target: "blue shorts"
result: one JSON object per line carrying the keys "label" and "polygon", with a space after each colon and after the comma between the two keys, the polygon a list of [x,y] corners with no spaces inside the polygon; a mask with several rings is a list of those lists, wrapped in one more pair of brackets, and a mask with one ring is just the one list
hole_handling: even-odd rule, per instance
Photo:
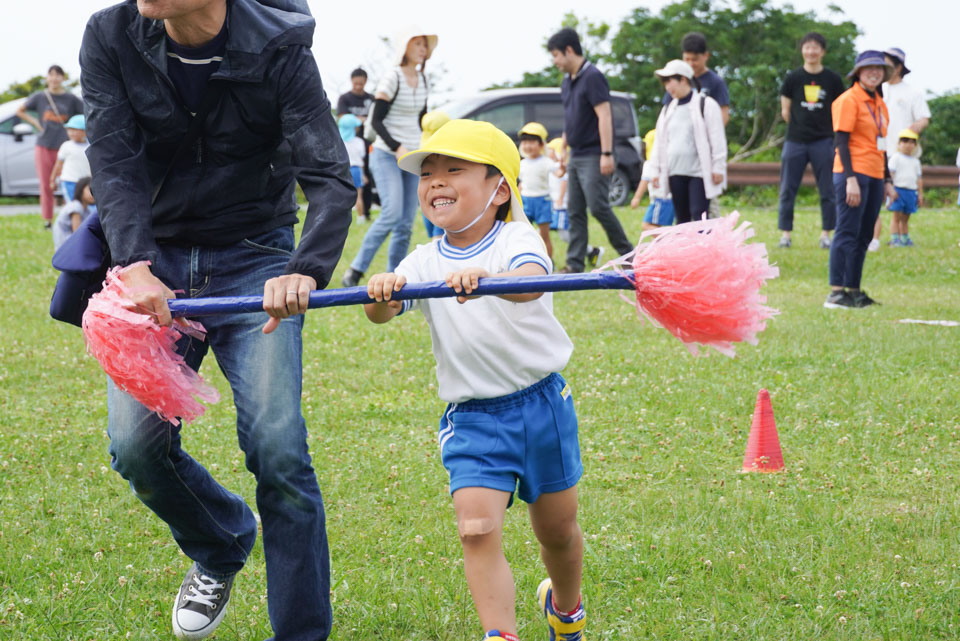
{"label": "blue shorts", "polygon": [[675,213],[672,199],[666,199],[656,198],[651,202],[646,211],[644,218],[644,222],[660,226],[669,226],[674,224]]}
{"label": "blue shorts", "polygon": [[569,229],[569,223],[568,212],[566,208],[558,209],[552,207],[551,214],[551,222],[550,229],[562,231]]}
{"label": "blue shorts", "polygon": [[895,187],[898,198],[889,204],[888,209],[891,211],[900,212],[908,215],[917,212],[918,208],[918,194],[917,190]]}
{"label": "blue shorts", "polygon": [[355,187],[359,189],[363,186],[363,168],[359,166],[351,166],[350,171],[353,181]]}
{"label": "blue shorts", "polygon": [[541,494],[559,492],[575,486],[583,471],[579,450],[577,420],[570,388],[560,374],[555,373],[525,389],[499,398],[474,400],[449,405],[441,420],[438,435],[442,461],[450,476],[450,493],[465,487],[483,487],[511,493],[517,492],[518,497],[529,504],[535,502]]}
{"label": "blue shorts", "polygon": [[537,224],[550,223],[552,216],[551,209],[552,209],[550,200],[548,196],[532,197],[522,197],[524,212],[531,223]]}

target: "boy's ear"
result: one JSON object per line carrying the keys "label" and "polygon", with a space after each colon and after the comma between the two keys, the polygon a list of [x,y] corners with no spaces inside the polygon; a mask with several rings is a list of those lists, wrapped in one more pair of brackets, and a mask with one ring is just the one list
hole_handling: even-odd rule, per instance
{"label": "boy's ear", "polygon": [[498,207],[511,200],[511,191],[505,179],[499,186],[492,202],[492,204]]}

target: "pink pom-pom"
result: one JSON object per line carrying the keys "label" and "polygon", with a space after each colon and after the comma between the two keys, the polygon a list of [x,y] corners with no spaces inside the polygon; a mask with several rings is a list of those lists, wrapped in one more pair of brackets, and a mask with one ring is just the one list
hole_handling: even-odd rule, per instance
{"label": "pink pom-pom", "polygon": [[[639,314],[666,329],[685,344],[694,355],[698,353],[697,344],[711,347],[728,356],[734,356],[734,343],[743,342],[757,345],[757,333],[765,329],[767,320],[780,312],[765,305],[766,297],[759,292],[766,280],[779,276],[779,269],[769,264],[766,249],[762,243],[745,244],[754,234],[748,221],[738,226],[739,213],[734,212],[722,218],[698,221],[643,232],[637,250],[608,264],[616,269],[627,265],[634,269],[636,306]],[[652,237],[652,242],[644,243],[646,237]]]}
{"label": "pink pom-pom", "polygon": [[132,311],[126,307],[130,302],[125,295],[131,291],[119,277],[126,268],[114,267],[107,274],[103,290],[92,297],[83,316],[82,325],[88,351],[98,362],[115,384],[163,419],[178,426],[180,420],[189,421],[202,414],[206,409],[196,399],[214,403],[219,400],[219,393],[186,364],[183,358],[174,350],[177,341],[184,333],[200,339],[205,338],[205,329],[198,323],[190,321],[166,327],[156,324],[152,316]]}

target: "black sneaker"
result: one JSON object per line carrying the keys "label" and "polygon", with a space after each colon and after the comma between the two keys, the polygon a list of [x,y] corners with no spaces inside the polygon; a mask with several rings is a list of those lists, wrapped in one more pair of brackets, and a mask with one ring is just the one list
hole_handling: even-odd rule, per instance
{"label": "black sneaker", "polygon": [[201,573],[195,562],[186,575],[178,593],[173,609],[172,622],[174,632],[178,639],[197,640],[202,639],[211,634],[221,623],[228,604],[234,576],[219,581]]}
{"label": "black sneaker", "polygon": [[586,256],[586,262],[592,267],[596,267],[599,261],[602,257],[604,252],[604,248],[599,246],[589,247]]}
{"label": "black sneaker", "polygon": [[358,285],[363,275],[363,273],[353,269],[352,267],[349,267],[343,277],[341,282],[344,287],[353,287]]}
{"label": "black sneaker", "polygon": [[560,274],[566,274],[581,273],[582,270],[576,270],[568,266],[565,266],[555,271],[555,273]]}
{"label": "black sneaker", "polygon": [[853,297],[847,292],[843,290],[832,291],[823,304],[824,307],[829,309],[852,308],[856,306]]}
{"label": "black sneaker", "polygon": [[853,302],[853,306],[857,308],[861,308],[876,304],[879,305],[879,303],[867,295],[862,289],[850,295]]}

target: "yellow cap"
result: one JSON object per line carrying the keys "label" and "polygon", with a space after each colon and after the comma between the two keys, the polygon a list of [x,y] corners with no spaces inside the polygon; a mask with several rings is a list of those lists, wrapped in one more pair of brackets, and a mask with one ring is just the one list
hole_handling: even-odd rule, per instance
{"label": "yellow cap", "polygon": [[470,120],[452,120],[439,128],[424,146],[419,150],[407,153],[398,160],[398,165],[402,170],[419,175],[421,165],[425,158],[434,154],[452,157],[492,166],[499,170],[511,192],[510,212],[505,220],[527,223],[517,185],[520,162],[519,152],[512,139],[490,123]]}
{"label": "yellow cap", "polygon": [[518,135],[527,134],[540,137],[545,145],[548,135],[548,131],[541,123],[535,122],[530,122],[526,124],[519,130]]}
{"label": "yellow cap", "polygon": [[643,140],[645,148],[645,159],[649,161],[652,150],[654,143],[656,131],[655,129],[651,129],[644,135]]}
{"label": "yellow cap", "polygon": [[421,125],[422,133],[420,146],[423,147],[436,131],[445,124],[450,121],[449,115],[439,109],[425,113],[421,120]]}
{"label": "yellow cap", "polygon": [[919,139],[918,134],[911,129],[907,128],[901,130],[898,135],[898,139],[908,138],[916,141]]}
{"label": "yellow cap", "polygon": [[557,137],[549,141],[546,145],[559,155],[563,152],[563,141],[561,137]]}

